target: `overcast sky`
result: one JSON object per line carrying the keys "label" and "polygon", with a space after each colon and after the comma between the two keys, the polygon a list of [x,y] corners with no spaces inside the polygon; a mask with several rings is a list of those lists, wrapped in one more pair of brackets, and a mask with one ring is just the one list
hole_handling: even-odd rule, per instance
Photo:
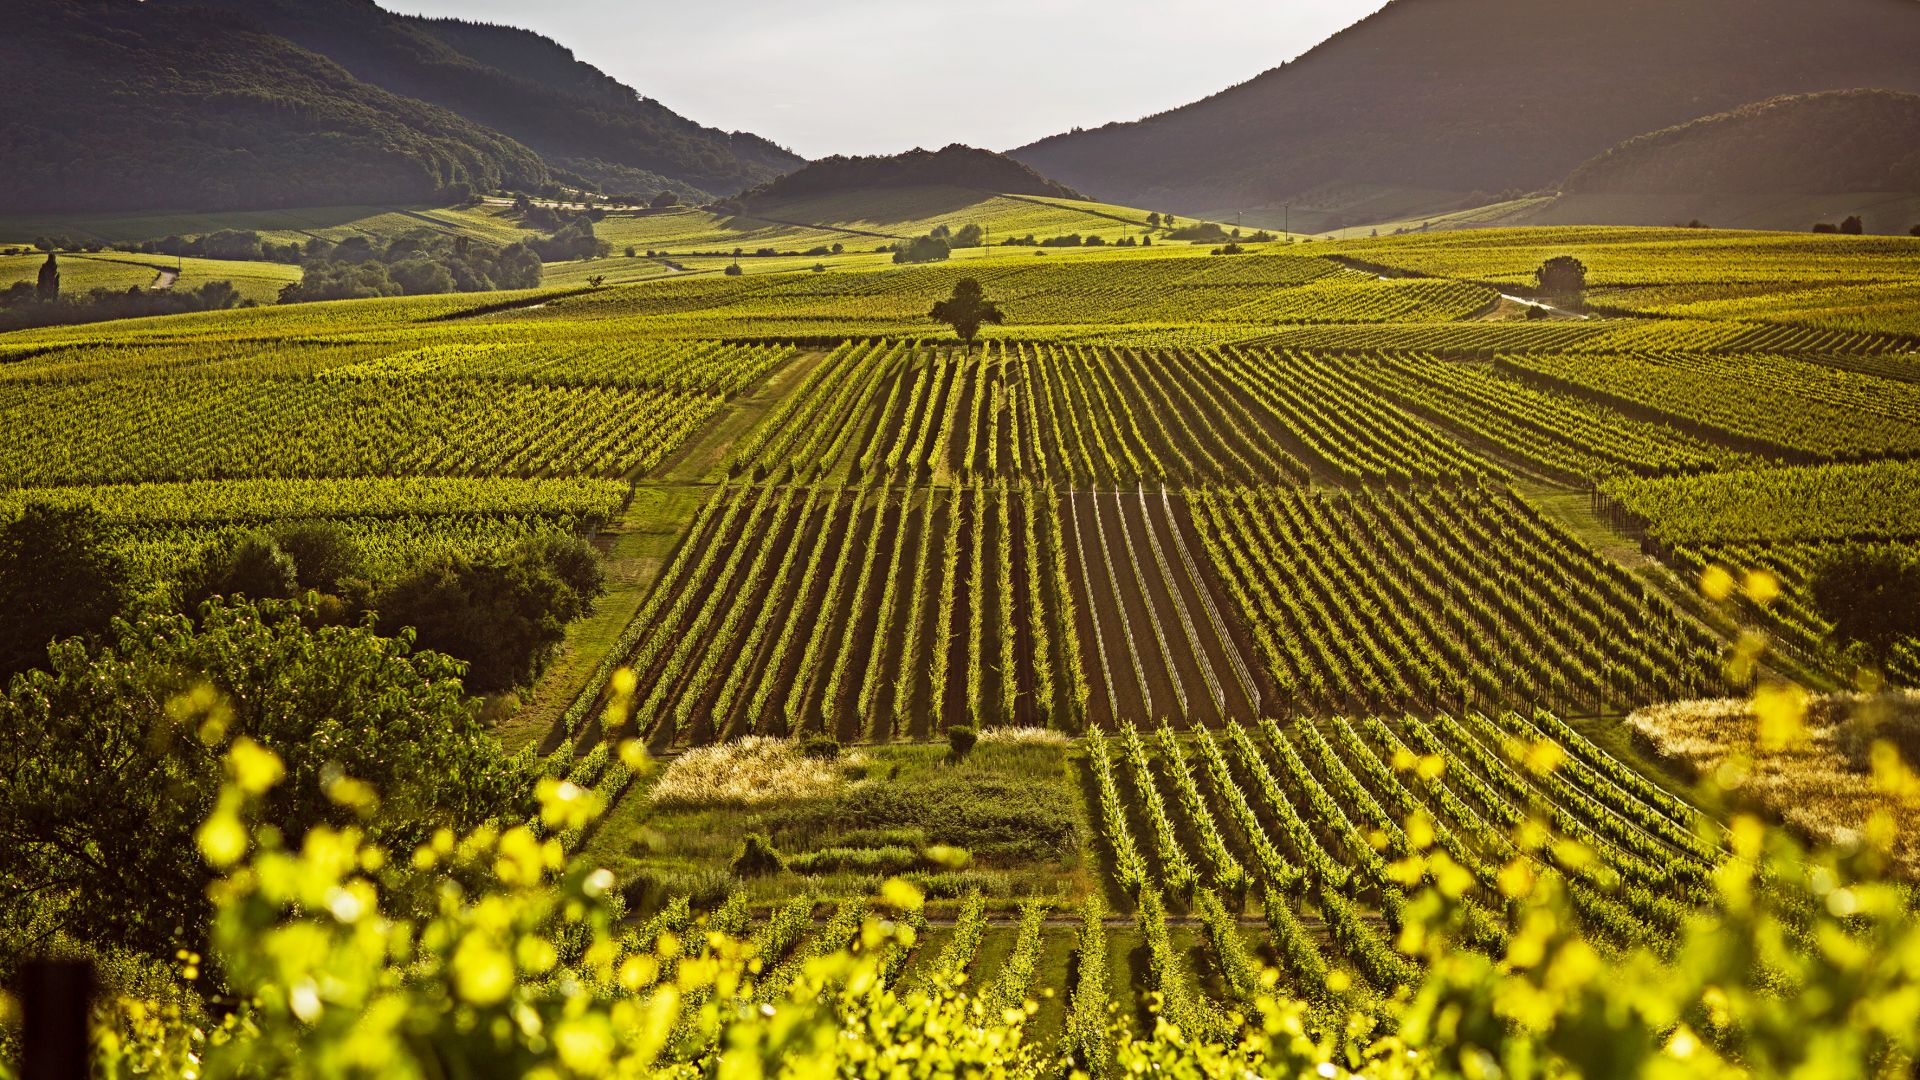
{"label": "overcast sky", "polygon": [[1002,151],[1069,128],[1128,120],[1190,102],[1276,66],[1384,5],[1384,0],[720,0],[704,2],[633,0],[385,0],[392,10],[517,25],[551,36],[603,70],[701,124],[761,134],[806,156],[886,153],[959,141]]}

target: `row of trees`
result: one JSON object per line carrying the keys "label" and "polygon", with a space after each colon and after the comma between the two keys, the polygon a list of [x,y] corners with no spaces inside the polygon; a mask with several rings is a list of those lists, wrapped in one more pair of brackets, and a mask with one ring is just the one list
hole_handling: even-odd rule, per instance
{"label": "row of trees", "polygon": [[588,544],[572,536],[534,540],[497,554],[449,556],[392,581],[377,580],[350,536],[329,522],[309,522],[228,537],[208,545],[160,595],[139,597],[130,566],[117,550],[115,528],[91,507],[30,504],[0,534],[0,679],[47,663],[49,643],[70,638],[102,640],[116,619],[148,612],[194,615],[215,598],[243,596],[256,600],[287,600],[313,592],[319,620],[333,624],[368,623],[391,637],[410,631],[417,646],[446,654],[464,663],[466,688],[475,693],[503,693],[534,682],[557,649],[567,623],[585,614],[604,589],[599,561]]}
{"label": "row of trees", "polygon": [[33,282],[19,281],[0,291],[0,331],[232,308],[241,304],[241,297],[229,281],[208,282],[192,289],[148,290],[136,286],[120,291],[100,287],[76,296],[64,295],[57,255],[49,251]]}
{"label": "row of trees", "polygon": [[365,236],[353,236],[331,246],[322,241],[308,244],[302,279],[281,289],[280,303],[532,288],[541,284],[543,258],[538,241],[520,241],[501,247],[426,230],[418,230],[380,245]]}

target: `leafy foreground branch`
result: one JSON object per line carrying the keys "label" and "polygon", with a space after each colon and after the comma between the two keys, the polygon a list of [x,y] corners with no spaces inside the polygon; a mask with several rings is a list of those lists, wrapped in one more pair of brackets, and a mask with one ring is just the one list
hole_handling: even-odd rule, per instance
{"label": "leafy foreground branch", "polygon": [[[234,1009],[220,1018],[191,994],[113,997],[95,1015],[98,1076],[911,1076],[1038,1077],[1150,1071],[1169,1076],[1529,1076],[1908,1075],[1920,1033],[1920,934],[1902,887],[1876,880],[1884,836],[1848,856],[1807,857],[1779,832],[1743,817],[1730,830],[1734,854],[1717,872],[1715,913],[1686,927],[1670,956],[1604,954],[1580,936],[1567,898],[1517,861],[1500,878],[1519,916],[1506,956],[1498,961],[1459,947],[1450,932],[1466,882],[1442,853],[1413,853],[1391,872],[1440,883],[1406,909],[1399,945],[1428,967],[1425,983],[1332,1035],[1314,1035],[1311,1007],[1258,988],[1209,1043],[1162,1017],[1145,1037],[1115,1023],[1108,1039],[1092,1038],[1083,1015],[1058,1049],[1023,1038],[1028,1009],[983,1005],[960,980],[939,976],[897,987],[900,956],[916,944],[921,894],[903,881],[888,882],[875,905],[848,907],[819,937],[847,941],[763,973],[744,909],[730,903],[706,920],[690,921],[682,904],[637,929],[624,925],[613,874],[567,857],[557,837],[592,822],[600,799],[564,781],[542,780],[537,817],[519,826],[440,831],[411,852],[389,853],[367,842],[360,825],[313,827],[294,850],[254,823],[287,777],[279,756],[244,739],[232,745],[217,808],[196,834],[199,853],[215,871],[213,941]],[[363,784],[333,787],[349,817],[377,805]],[[1105,945],[1096,923],[1080,939]],[[1111,1062],[1078,1059],[1111,1048]]]}

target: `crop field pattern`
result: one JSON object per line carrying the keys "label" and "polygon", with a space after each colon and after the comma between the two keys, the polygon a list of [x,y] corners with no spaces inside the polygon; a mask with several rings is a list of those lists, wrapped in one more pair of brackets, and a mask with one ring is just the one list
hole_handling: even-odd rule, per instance
{"label": "crop field pattern", "polygon": [[[945,266],[647,283],[562,299],[512,323],[605,322],[657,332],[840,333],[709,477],[717,485],[607,666],[632,665],[646,688],[638,722],[656,746],[695,745],[745,734],[825,735],[854,741],[932,738],[953,725],[1081,730],[1167,723],[1182,731],[1271,718],[1542,706],[1573,715],[1615,715],[1654,701],[1722,692],[1724,641],[1659,584],[1610,562],[1576,527],[1535,507],[1524,491],[1600,492],[1602,485],[1716,481],[1831,462],[1894,462],[1920,448],[1920,412],[1897,336],[1725,318],[1514,320],[1488,317],[1485,296],[1516,283],[1506,264],[1537,254],[1513,237],[1342,244],[1340,259],[1281,253],[1222,260],[1187,252],[1041,261],[998,256]],[[1832,252],[1767,240],[1731,275],[1727,248],[1577,233],[1611,275],[1639,274],[1678,289],[1695,278],[1784,282],[1797,259],[1838,262]],[[1012,318],[975,349],[927,338],[917,314],[961,276],[976,276]],[[589,735],[597,697],[579,698],[548,741]],[[1862,280],[1898,277],[1909,268],[1869,243]],[[1674,571],[1696,573],[1700,555],[1662,550]],[[1407,266],[1411,278],[1353,270],[1374,263]],[[1663,250],[1674,264],[1645,272]]]}
{"label": "crop field pattern", "polygon": [[[1836,686],[1852,674],[1806,595],[1811,568],[1844,544],[1911,552],[1920,539],[1920,347],[1901,312],[1864,317],[1809,296],[1811,280],[1898,296],[1920,276],[1920,240],[1737,236],[1699,230],[1530,230],[1264,246],[1231,258],[1169,244],[1094,253],[973,252],[933,266],[685,272],[638,284],[261,309],[9,335],[0,352],[0,518],[37,499],[97,506],[144,574],[162,579],[211,539],[289,519],[337,521],[382,569],[635,518],[650,497],[678,508],[655,524],[647,566],[557,687],[508,723],[545,774],[597,794],[607,816],[552,838],[612,869],[632,900],[637,940],[714,928],[750,939],[776,983],[853,940],[888,877],[909,876],[930,899],[918,946],[888,953],[880,976],[898,987],[967,981],[995,1008],[1043,998],[1015,1027],[1105,1061],[1110,1013],[1145,1030],[1150,999],[1186,1031],[1230,1036],[1270,967],[1325,1027],[1371,1012],[1426,974],[1397,944],[1421,887],[1395,869],[1414,852],[1443,852],[1458,872],[1462,944],[1493,957],[1524,932],[1507,875],[1557,883],[1600,951],[1673,950],[1688,916],[1714,900],[1730,844],[1620,733],[1620,717],[1645,705],[1738,693],[1725,664],[1738,633],[1765,633],[1774,653]],[[1570,252],[1591,265],[1596,314],[1540,319],[1507,298],[1545,258]],[[926,318],[960,278],[975,277],[1008,317],[965,348]],[[1711,566],[1772,571],[1777,602],[1709,611],[1694,585]],[[780,870],[747,876],[728,868],[751,838],[775,850]],[[1892,648],[1891,680],[1920,681],[1920,639]],[[634,230],[708,227],[680,212],[632,219]],[[980,736],[970,754],[949,755],[945,737],[964,725]],[[642,769],[628,735],[665,760]],[[1080,211],[1023,203],[1040,220]]]}
{"label": "crop field pattern", "polygon": [[108,518],[141,581],[161,586],[208,544],[230,534],[301,521],[328,520],[344,528],[376,574],[395,577],[442,554],[490,552],[541,535],[593,531],[633,504],[635,488],[744,390],[793,358],[791,346],[688,341],[612,342],[578,337],[464,333],[434,345],[432,333],[263,338],[229,333],[143,343],[130,340],[29,350],[0,370],[0,514],[33,500],[92,504]]}

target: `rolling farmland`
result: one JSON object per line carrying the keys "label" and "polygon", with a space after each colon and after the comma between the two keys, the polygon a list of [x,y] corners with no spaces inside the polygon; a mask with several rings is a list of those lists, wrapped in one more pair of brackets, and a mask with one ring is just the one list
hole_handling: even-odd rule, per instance
{"label": "rolling farmland", "polygon": [[[381,573],[541,535],[610,535],[619,591],[541,686],[497,705],[508,750],[605,813],[524,828],[614,872],[622,887],[621,957],[647,957],[631,993],[648,1002],[719,930],[757,949],[761,979],[671,999],[669,1058],[694,1062],[718,1045],[704,1004],[728,993],[755,1009],[860,939],[888,987],[968,987],[1005,1033],[1104,1069],[1114,1049],[1106,1017],[1149,1031],[1152,1001],[1184,1030],[1227,1039],[1246,1029],[1273,987],[1302,1001],[1314,1031],[1396,1021],[1396,991],[1429,978],[1432,956],[1403,945],[1431,888],[1447,890],[1457,948],[1490,959],[1528,935],[1531,889],[1565,898],[1574,934],[1603,957],[1672,957],[1697,912],[1718,910],[1738,842],[1622,733],[1626,713],[1680,699],[1746,694],[1752,683],[1725,663],[1746,629],[1764,639],[1763,677],[1789,662],[1839,687],[1851,673],[1805,593],[1813,566],[1848,543],[1914,552],[1920,408],[1898,319],[1860,328],[1723,311],[1530,318],[1502,294],[1562,244],[1597,249],[1604,288],[1688,289],[1783,281],[1811,250],[1844,281],[1894,281],[1920,246],[1572,231],[1268,245],[1235,257],[1182,248],[974,255],[944,265],[675,275],[613,286],[258,309],[9,335],[0,345],[0,519],[37,500],[97,507],[146,579],[164,581],[209,540],[274,523],[327,520],[349,530]],[[967,348],[925,318],[961,277],[976,277],[1008,317]],[[865,939],[895,877],[924,894],[912,941]],[[1703,600],[1695,585],[1709,566],[1777,578],[1777,598]],[[1894,682],[1920,680],[1920,652],[1907,640],[1888,664]],[[665,932],[691,942],[687,955],[651,952]]]}

